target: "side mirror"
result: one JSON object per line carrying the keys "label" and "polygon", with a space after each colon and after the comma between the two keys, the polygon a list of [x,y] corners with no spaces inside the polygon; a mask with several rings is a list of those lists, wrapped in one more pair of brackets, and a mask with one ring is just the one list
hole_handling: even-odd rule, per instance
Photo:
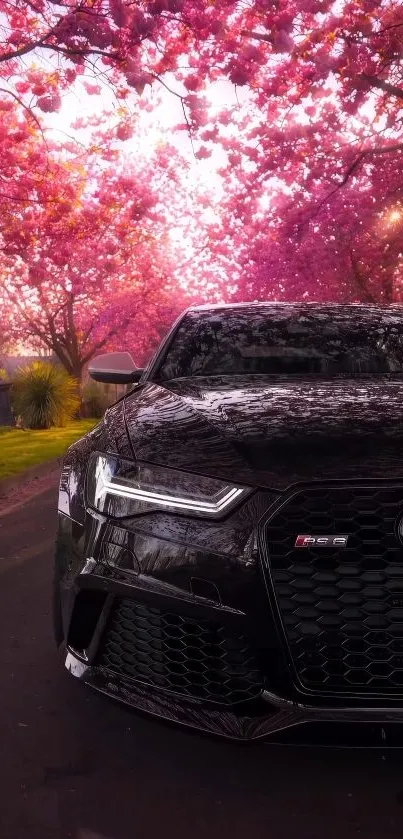
{"label": "side mirror", "polygon": [[143,369],[137,368],[130,353],[126,352],[114,352],[100,355],[94,358],[89,364],[88,371],[92,379],[98,382],[110,384],[125,384],[138,382],[143,374]]}

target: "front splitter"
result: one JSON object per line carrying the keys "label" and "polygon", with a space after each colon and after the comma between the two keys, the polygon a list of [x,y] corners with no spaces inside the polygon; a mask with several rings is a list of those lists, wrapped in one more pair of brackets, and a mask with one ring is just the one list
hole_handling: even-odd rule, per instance
{"label": "front splitter", "polygon": [[345,724],[372,724],[380,727],[381,732],[384,726],[403,724],[403,707],[385,708],[360,708],[354,707],[322,708],[290,702],[268,692],[263,692],[262,698],[267,704],[267,714],[253,717],[239,716],[229,711],[210,709],[196,702],[180,702],[175,695],[169,695],[156,692],[151,695],[148,687],[127,681],[103,669],[90,666],[68,651],[65,656],[65,667],[73,676],[96,690],[137,710],[161,719],[205,733],[243,742],[259,740],[278,741],[278,735],[287,730],[314,723]]}

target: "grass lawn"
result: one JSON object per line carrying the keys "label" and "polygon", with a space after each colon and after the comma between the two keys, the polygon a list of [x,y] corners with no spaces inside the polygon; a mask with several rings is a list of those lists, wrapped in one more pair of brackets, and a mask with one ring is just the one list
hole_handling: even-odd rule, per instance
{"label": "grass lawn", "polygon": [[58,457],[64,454],[69,445],[93,428],[99,420],[86,419],[70,423],[64,428],[53,428],[49,430],[37,431],[25,430],[0,426],[0,480],[14,475],[28,468]]}

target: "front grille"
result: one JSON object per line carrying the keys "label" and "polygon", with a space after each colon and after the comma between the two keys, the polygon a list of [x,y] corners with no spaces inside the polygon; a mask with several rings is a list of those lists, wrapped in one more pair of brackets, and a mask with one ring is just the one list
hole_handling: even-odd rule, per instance
{"label": "front grille", "polygon": [[258,696],[262,689],[261,678],[252,649],[246,638],[212,621],[195,621],[180,615],[160,610],[128,599],[123,599],[116,602],[106,630],[97,661],[98,665],[121,676],[163,689],[173,691],[184,696],[229,705],[249,700]]}
{"label": "front grille", "polygon": [[[266,524],[267,550],[273,589],[290,654],[300,683],[311,691],[348,693],[403,693],[403,551],[396,532],[396,524],[403,512],[403,487],[317,487],[298,491]],[[320,535],[349,534],[348,548],[295,548],[295,538],[299,534]]]}

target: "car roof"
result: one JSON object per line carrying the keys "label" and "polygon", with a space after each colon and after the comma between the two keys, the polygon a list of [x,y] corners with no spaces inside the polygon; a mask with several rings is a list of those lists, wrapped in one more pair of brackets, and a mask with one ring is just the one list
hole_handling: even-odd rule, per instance
{"label": "car roof", "polygon": [[359,321],[368,319],[372,321],[375,319],[400,322],[403,318],[403,304],[390,304],[386,306],[361,303],[340,303],[306,302],[254,301],[252,302],[207,304],[189,307],[187,312],[205,314],[225,314],[233,312],[243,312],[252,314],[265,311],[275,313],[283,317],[291,313],[301,313],[322,315],[324,318],[333,316],[341,320],[353,317]]}

